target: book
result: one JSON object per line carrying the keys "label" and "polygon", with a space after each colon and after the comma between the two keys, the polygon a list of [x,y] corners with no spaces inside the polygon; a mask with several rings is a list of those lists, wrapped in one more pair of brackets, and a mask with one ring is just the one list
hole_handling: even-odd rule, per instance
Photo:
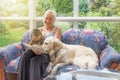
{"label": "book", "polygon": [[43,53],[47,53],[43,48],[41,45],[37,44],[29,45],[31,44],[24,43],[24,45],[31,49],[34,53],[39,54]]}

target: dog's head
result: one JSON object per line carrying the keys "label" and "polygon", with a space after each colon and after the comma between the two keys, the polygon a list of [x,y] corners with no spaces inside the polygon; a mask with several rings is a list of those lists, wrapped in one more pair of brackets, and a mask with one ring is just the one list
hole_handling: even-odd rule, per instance
{"label": "dog's head", "polygon": [[43,47],[48,53],[55,52],[56,52],[60,49],[62,48],[62,42],[57,38],[52,36],[50,37],[49,37],[44,40]]}

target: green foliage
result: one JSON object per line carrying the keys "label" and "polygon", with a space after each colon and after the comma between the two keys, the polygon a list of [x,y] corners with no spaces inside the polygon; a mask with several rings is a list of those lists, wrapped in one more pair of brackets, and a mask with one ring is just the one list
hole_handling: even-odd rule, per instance
{"label": "green foliage", "polygon": [[5,24],[2,22],[0,22],[0,35],[7,33],[8,31],[6,28]]}
{"label": "green foliage", "polygon": [[82,22],[78,24],[78,28],[81,29],[85,28],[85,25],[88,23],[84,22]]}
{"label": "green foliage", "polygon": [[13,21],[15,22],[9,21],[8,22],[4,23],[6,22],[0,22],[0,47],[7,46],[7,45],[15,43],[20,41],[23,34],[27,29],[28,31],[28,22],[21,22]]}
{"label": "green foliage", "polygon": [[101,23],[99,27],[100,27],[101,31],[102,31],[107,35],[109,44],[110,45],[115,48],[118,52],[120,52],[119,47],[120,49],[120,26],[119,28],[120,23]]}
{"label": "green foliage", "polygon": [[120,0],[115,0],[114,5],[114,15],[116,16],[120,16]]}
{"label": "green foliage", "polygon": [[52,0],[52,3],[54,7],[56,10],[56,11],[59,16],[72,16],[73,6],[73,0],[61,0],[63,1],[59,0]]}
{"label": "green foliage", "polygon": [[35,15],[39,16],[43,16],[44,12],[49,9],[54,9],[52,2],[52,0],[45,0],[47,1],[43,0],[37,0],[36,2],[36,6],[37,10],[36,8],[37,14]]}
{"label": "green foliage", "polygon": [[82,14],[86,14],[89,10],[89,5],[88,0],[80,0],[79,5],[79,12]]}
{"label": "green foliage", "polygon": [[63,1],[59,0],[45,0],[47,1],[41,0],[37,0],[36,6],[37,8],[37,16],[42,16],[46,10],[51,9],[56,11],[57,15],[62,16],[60,15],[65,16],[72,16],[73,6],[73,0],[68,0],[70,1],[66,0],[61,0]]}
{"label": "green foliage", "polygon": [[14,43],[20,42],[21,38],[22,38],[23,34],[26,30],[24,27],[20,27],[18,28],[14,28],[10,29],[8,34],[6,34],[0,35],[0,47],[6,46]]}
{"label": "green foliage", "polygon": [[108,7],[106,7],[102,6],[99,10],[101,14],[99,15],[104,16],[112,16],[111,11],[112,10]]}
{"label": "green foliage", "polygon": [[99,9],[102,7],[110,8],[107,6],[110,4],[111,0],[94,0],[92,3],[91,7],[91,11],[94,12],[99,12]]}
{"label": "green foliage", "polygon": [[7,29],[8,28],[9,29],[14,28],[25,27],[23,28],[29,29],[29,23],[26,21],[27,22],[23,21],[25,22],[21,21],[9,21],[5,23]]}

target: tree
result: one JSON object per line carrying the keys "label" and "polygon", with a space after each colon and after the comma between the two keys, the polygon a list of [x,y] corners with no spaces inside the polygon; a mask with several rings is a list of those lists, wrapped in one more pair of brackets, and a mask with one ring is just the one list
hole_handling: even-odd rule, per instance
{"label": "tree", "polygon": [[72,16],[73,6],[73,0],[61,0],[63,1],[59,0],[52,0],[52,3],[54,7],[55,8],[58,15],[61,16],[61,15],[64,16]]}

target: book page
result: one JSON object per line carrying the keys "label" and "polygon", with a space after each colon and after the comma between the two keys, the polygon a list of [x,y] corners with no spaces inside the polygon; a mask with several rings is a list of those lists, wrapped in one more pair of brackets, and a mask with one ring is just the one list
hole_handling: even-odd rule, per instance
{"label": "book page", "polygon": [[37,44],[29,45],[31,44],[24,43],[24,45],[30,48],[30,50],[31,48],[33,52],[37,54],[46,53],[46,52],[42,47],[41,45]]}

